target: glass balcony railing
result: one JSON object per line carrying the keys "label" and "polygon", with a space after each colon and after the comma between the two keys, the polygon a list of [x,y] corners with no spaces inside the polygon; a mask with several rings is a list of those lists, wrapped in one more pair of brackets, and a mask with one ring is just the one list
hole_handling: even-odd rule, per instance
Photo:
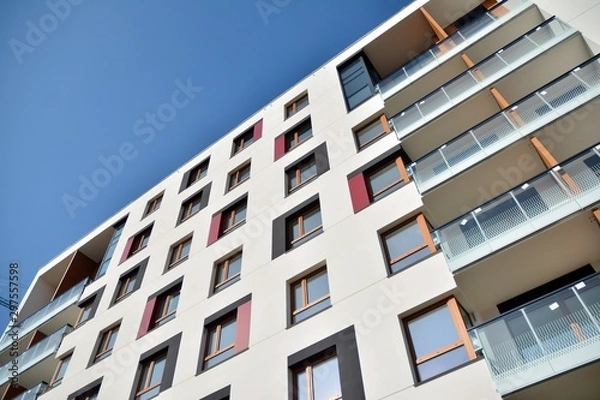
{"label": "glass balcony railing", "polygon": [[69,333],[72,329],[70,325],[66,325],[34,345],[13,360],[0,367],[0,385],[4,384],[10,380],[12,372],[10,369],[14,364],[18,365],[18,373],[22,374],[29,369],[46,358],[54,354],[58,349],[64,336]]}
{"label": "glass balcony railing", "polygon": [[506,0],[491,9],[482,16],[465,25],[461,29],[427,50],[381,81],[377,87],[383,98],[385,100],[420,77],[451,57],[457,54],[529,7],[531,3],[527,0]]}
{"label": "glass balcony railing", "polygon": [[600,56],[597,56],[516,103],[511,107],[497,114],[416,161],[408,167],[420,192],[423,193],[524,137],[559,118],[600,95]]}
{"label": "glass balcony railing", "polygon": [[600,144],[562,163],[516,188],[511,190],[436,230],[432,235],[441,247],[453,272],[523,238],[532,233],[564,218],[595,203],[600,201]]}
{"label": "glass balcony railing", "polygon": [[499,393],[504,395],[568,371],[600,358],[600,275],[595,275],[574,285],[537,300],[519,309],[509,312],[470,330],[469,334],[476,349],[482,350]]}
{"label": "glass balcony railing", "polygon": [[11,399],[12,400],[36,400],[40,395],[44,393],[48,385],[44,382],[40,382],[39,384],[23,393]]}
{"label": "glass balcony railing", "polygon": [[[83,291],[90,279],[86,279],[80,282],[45,306],[34,313],[22,321],[18,330],[19,338],[23,337],[37,328],[41,325],[72,305],[78,302]],[[4,350],[11,344],[13,339],[10,335],[8,330],[4,335],[0,341],[0,351]]]}
{"label": "glass balcony railing", "polygon": [[576,32],[577,31],[556,19],[551,19],[542,24],[455,78],[402,111],[391,118],[392,123],[399,139],[403,138],[416,129],[440,115],[494,82],[505,76]]}

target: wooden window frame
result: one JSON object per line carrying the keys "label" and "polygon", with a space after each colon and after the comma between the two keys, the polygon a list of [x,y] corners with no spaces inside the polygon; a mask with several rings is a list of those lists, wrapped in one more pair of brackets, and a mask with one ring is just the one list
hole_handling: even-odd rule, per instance
{"label": "wooden window frame", "polygon": [[[293,247],[298,242],[323,229],[322,216],[321,219],[321,224],[307,232],[305,231],[304,222],[305,216],[316,210],[321,214],[320,204],[315,204],[300,212],[296,215],[289,218],[287,222],[288,230],[290,237],[288,241],[289,247]],[[291,229],[295,221],[298,223],[299,236],[297,238],[293,238],[293,229]]]}
{"label": "wooden window frame", "polygon": [[149,241],[151,234],[152,230],[152,226],[146,228],[141,232],[140,232],[134,236],[129,254],[131,256],[139,252],[148,246],[148,243],[144,244],[144,241]]}
{"label": "wooden window frame", "polygon": [[183,203],[182,206],[181,216],[179,222],[180,224],[193,216],[199,212],[200,210],[193,212],[193,209],[196,204],[201,206],[202,202],[202,192],[199,193]]}
{"label": "wooden window frame", "polygon": [[244,198],[244,200],[240,202],[235,204],[223,212],[223,223],[221,235],[222,235],[234,229],[245,222],[246,218],[236,223],[235,220],[236,215],[239,214],[242,209],[245,209],[247,213],[247,202]]}
{"label": "wooden window frame", "polygon": [[87,302],[85,303],[79,312],[75,325],[75,329],[81,326],[91,319],[93,317],[89,316],[84,320],[82,320],[83,315],[86,310],[90,310],[90,316],[93,312],[94,304],[94,299],[92,298]]}
{"label": "wooden window frame", "polygon": [[[212,324],[207,328],[206,341],[206,349],[205,354],[203,358],[203,363],[206,364],[210,360],[216,357],[225,352],[235,348],[235,337],[233,343],[230,344],[223,348],[219,348],[219,344],[221,336],[222,326],[233,321],[235,324],[236,333],[238,328],[237,323],[237,318],[236,314],[232,314],[227,316]],[[216,336],[215,337],[213,349],[208,348],[210,341],[211,336],[214,331]],[[236,354],[234,353],[232,356]]]}
{"label": "wooden window frame", "polygon": [[[319,176],[319,172],[316,166],[316,158],[314,154],[311,155],[302,160],[294,165],[286,171],[288,193],[291,193],[311,181],[315,179]],[[310,176],[303,180],[301,180],[302,169],[307,167],[309,168],[313,166],[314,164],[316,170],[314,174]],[[293,186],[290,186],[291,176],[296,177],[297,184]]]}
{"label": "wooden window frame", "polygon": [[[250,179],[250,172],[251,164],[252,163],[248,162],[233,171],[228,175],[227,192],[232,190],[246,181]],[[247,170],[248,172],[247,177],[240,181],[241,173]],[[234,177],[233,182],[231,181]]]}
{"label": "wooden window frame", "polygon": [[[313,136],[311,131],[311,135],[307,137],[300,141],[300,131],[305,129],[307,126],[312,132],[312,126],[311,119],[309,118],[304,121],[300,123],[296,126],[290,131],[284,134],[285,148],[285,152],[288,152],[294,149],[308,140]],[[291,138],[292,144],[289,143]]]}
{"label": "wooden window frame", "polygon": [[[308,280],[313,277],[322,273],[326,274],[325,275],[326,281],[328,278],[327,269],[325,265],[312,272],[296,280],[290,284],[291,292],[290,290],[292,309],[292,314],[291,312],[292,319],[298,314],[305,311],[318,304],[330,298],[331,296],[330,292],[327,294],[309,303],[308,300]],[[299,284],[301,285],[302,299],[302,306],[300,307],[295,303],[294,288]]]}
{"label": "wooden window frame", "polygon": [[254,142],[254,136],[253,127],[233,139],[233,147],[232,156],[237,154],[249,146]]}
{"label": "wooden window frame", "polygon": [[[386,259],[390,267],[394,264],[425,248],[429,248],[431,254],[438,251],[432,239],[427,222],[423,214],[419,214],[414,218],[404,223],[389,230],[382,234]],[[393,259],[391,259],[385,237],[414,223],[418,225],[423,239],[423,243],[416,247],[407,251]]]}
{"label": "wooden window frame", "polygon": [[403,183],[409,183],[410,179],[403,160],[400,155],[393,160],[394,161],[393,162],[398,170],[400,177],[401,178],[389,184],[383,188],[376,192],[373,192],[371,186],[371,177],[391,165],[392,161],[389,161],[377,166],[373,169],[369,170],[365,173],[368,184],[369,194],[372,202],[376,201],[376,198],[396,186]]}
{"label": "wooden window frame", "polygon": [[169,307],[175,296],[179,298],[181,290],[181,285],[177,285],[166,292],[159,295],[156,299],[155,309],[153,311],[153,316],[150,330],[161,326],[175,317],[178,309],[168,312]]}
{"label": "wooden window frame", "polygon": [[156,196],[149,200],[147,204],[142,218],[144,218],[153,213],[159,209],[161,205],[164,193],[165,192],[161,192],[160,194]]}
{"label": "wooden window frame", "polygon": [[[304,93],[291,102],[285,105],[285,112],[286,116],[285,119],[287,120],[298,112],[305,108],[309,105],[308,93]],[[306,99],[306,103],[303,107],[299,108],[298,109],[298,105],[305,99]]]}
{"label": "wooden window frame", "polygon": [[[392,131],[387,118],[384,113],[380,115],[380,116],[372,120],[358,129],[354,130],[354,134],[357,146],[359,151],[365,148],[371,144],[375,142]],[[372,138],[361,144],[359,139],[360,133],[369,127],[378,122],[382,125],[383,131]]]}
{"label": "wooden window frame", "polygon": [[116,303],[120,301],[130,295],[136,289],[132,289],[131,291],[126,291],[132,281],[134,281],[134,286],[136,281],[139,277],[139,272],[140,272],[139,268],[135,268],[135,269],[121,277],[118,282],[117,291],[114,302]]}
{"label": "wooden window frame", "polygon": [[154,370],[157,363],[164,360],[166,366],[168,353],[166,352],[157,355],[143,362],[141,372],[139,379],[137,383],[138,388],[136,389],[135,398],[136,399],[148,392],[157,388],[161,386],[164,378],[164,371],[163,375],[158,383],[151,384],[150,380],[152,377]]}
{"label": "wooden window frame", "polygon": [[[242,257],[242,250],[236,252],[230,256],[223,260],[216,263],[215,266],[215,276],[212,291],[214,294],[222,290],[230,284],[235,280],[239,280],[241,276],[241,271],[229,277],[229,266],[232,260],[238,257]],[[217,281],[219,277],[219,273],[221,266],[223,266],[224,276],[228,276],[226,279],[220,282]]]}
{"label": "wooden window frame", "polygon": [[199,181],[207,175],[208,169],[208,161],[206,160],[191,169],[189,173],[188,179],[186,184],[186,188],[191,186],[195,183]]}
{"label": "wooden window frame", "polygon": [[[189,258],[189,254],[191,247],[193,236],[188,236],[170,247],[169,256],[167,266],[167,270],[171,269],[180,263],[181,263]],[[190,248],[185,256],[181,256],[183,249],[189,243]]]}
{"label": "wooden window frame", "polygon": [[[72,356],[72,353],[68,353],[60,358],[58,364],[55,369],[51,379],[48,385],[49,390],[50,389],[55,388],[61,384],[64,377],[64,373],[62,376],[58,377],[57,375],[59,372],[62,366],[66,361],[67,363],[67,369]],[[65,372],[66,374],[66,370],[65,368]]]}
{"label": "wooden window frame", "polygon": [[113,335],[118,335],[120,324],[103,331],[100,335],[98,346],[96,352],[94,356],[93,363],[95,363],[100,361],[107,357],[112,353],[113,347],[107,348]]}
{"label": "wooden window frame", "polygon": [[[299,387],[297,385],[297,378],[300,373],[305,372],[306,374],[306,389],[307,400],[314,400],[313,394],[314,386],[314,377],[313,370],[314,366],[321,363],[329,360],[335,357],[339,370],[340,366],[337,353],[334,351],[327,351],[327,352],[305,363],[300,367],[293,369],[293,399],[298,400]],[[328,397],[327,400],[339,400],[343,398],[341,391],[340,394],[333,397]],[[338,376],[340,384],[340,390],[343,389],[341,381],[341,377]]]}
{"label": "wooden window frame", "polygon": [[[406,333],[409,344],[411,356],[411,361],[416,375],[418,378],[417,366],[460,347],[464,346],[468,357],[470,361],[476,359],[477,355],[468,334],[461,310],[464,310],[455,297],[450,297],[440,302],[439,302],[403,319],[404,328]],[[421,357],[417,358],[414,352],[414,347],[412,339],[409,332],[409,323],[414,320],[430,312],[443,307],[447,307],[452,318],[453,324],[459,339],[455,342],[442,347],[431,352]],[[447,371],[444,371],[437,375],[426,379],[426,380],[433,379]],[[447,370],[449,370],[457,367],[452,367]],[[424,381],[419,378],[419,382]]]}

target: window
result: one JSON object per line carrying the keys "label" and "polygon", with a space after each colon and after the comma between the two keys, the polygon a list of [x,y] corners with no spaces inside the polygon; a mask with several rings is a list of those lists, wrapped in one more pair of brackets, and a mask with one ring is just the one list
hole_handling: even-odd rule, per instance
{"label": "window", "polygon": [[251,296],[248,295],[215,314],[205,319],[202,351],[202,355],[198,368],[198,373],[215,366],[221,363],[248,348],[249,342],[250,315],[251,307]]}
{"label": "window", "polygon": [[210,160],[211,159],[207,158],[192,168],[192,169],[185,173],[182,182],[180,189],[180,192],[189,187],[203,178],[207,175]]}
{"label": "window", "polygon": [[299,400],[319,400],[323,399],[332,400],[342,399],[342,391],[340,379],[339,366],[337,356],[335,354],[328,354],[294,371],[294,399]]}
{"label": "window", "polygon": [[358,170],[348,175],[348,184],[354,212],[356,213],[367,207],[372,203],[377,201],[392,193],[411,181],[406,169],[404,160],[410,160],[403,150],[397,148],[391,150],[380,156]]}
{"label": "window", "polygon": [[286,108],[286,119],[292,116],[304,108],[309,104],[308,98],[308,94],[303,94],[303,95],[290,103],[286,105],[285,110]]}
{"label": "window", "polygon": [[316,161],[313,153],[312,155],[290,168],[286,171],[288,192],[291,192],[313,178],[317,177],[317,172]]}
{"label": "window", "polygon": [[312,128],[311,119],[308,118],[295,126],[287,132],[275,138],[275,143],[274,160],[276,161],[285,154],[312,137]]}
{"label": "window", "polygon": [[80,311],[77,322],[76,323],[76,327],[78,327],[82,325],[90,319],[91,319],[93,311],[93,302],[90,302],[83,305]]}
{"label": "window", "polygon": [[211,222],[207,245],[209,245],[216,241],[220,237],[238,227],[245,222],[247,209],[247,194],[246,194],[235,201],[229,206],[213,215]]}
{"label": "window", "polygon": [[81,300],[78,305],[81,308],[75,327],[79,327],[94,317],[97,308],[101,297],[105,287],[103,287],[85,299]]}
{"label": "window", "polygon": [[329,170],[329,164],[326,145],[323,143],[308,154],[304,156],[298,161],[291,165],[285,168],[286,188],[286,195],[288,195]]}
{"label": "window", "polygon": [[228,178],[227,191],[231,190],[239,185],[245,181],[250,178],[250,162],[247,162],[246,164],[239,168],[233,171],[229,174]]}
{"label": "window", "polygon": [[148,262],[148,258],[121,276],[119,279],[113,300],[111,304],[114,304],[118,302],[127,297],[141,286],[141,283],[146,266]]}
{"label": "window", "polygon": [[388,121],[385,115],[381,115],[380,117],[357,130],[356,129],[354,133],[358,148],[360,150],[384,136],[391,131]]}
{"label": "window", "polygon": [[240,251],[215,264],[213,293],[219,292],[229,286],[236,282],[240,279],[242,258],[242,252]]}
{"label": "window", "polygon": [[291,300],[291,305],[292,309],[291,318],[292,324],[302,321],[311,316],[323,310],[331,305],[327,273],[326,268],[324,267],[290,284]]}
{"label": "window", "polygon": [[254,138],[253,135],[253,131],[254,130],[250,129],[245,132],[239,136],[234,139],[233,146],[233,154],[236,154],[253,143]]}
{"label": "window", "polygon": [[288,357],[288,367],[291,373],[290,388],[290,399],[297,400],[314,400],[331,399],[362,400],[366,398],[364,390],[354,328],[351,326],[293,354]]}
{"label": "window", "polygon": [[151,224],[145,228],[134,236],[130,237],[125,247],[121,262],[125,261],[128,258],[145,248],[148,244],[152,230],[153,224]]}
{"label": "window", "polygon": [[320,208],[319,202],[311,205],[297,214],[289,218],[287,222],[287,233],[288,249],[296,247],[311,239],[323,231]]}
{"label": "window", "polygon": [[171,269],[181,262],[185,261],[188,258],[191,246],[192,240],[191,236],[187,238],[172,246],[170,252],[168,262],[167,269]]}
{"label": "window", "polygon": [[[469,338],[463,318],[468,315],[461,307],[455,298],[451,298],[439,304],[405,320],[405,328],[408,333],[408,338],[418,381],[427,380],[474,359],[476,355]],[[470,324],[469,320],[465,321]]]}
{"label": "window", "polygon": [[177,357],[179,350],[181,338],[181,332],[141,355],[136,374],[135,380],[130,398],[137,400],[148,400],[157,396],[172,386],[175,366],[177,363]]}
{"label": "window", "polygon": [[53,388],[61,384],[62,380],[63,379],[71,359],[71,354],[68,354],[60,359],[53,376],[48,387]]}
{"label": "window", "polygon": [[116,325],[106,330],[101,333],[96,347],[96,351],[92,363],[95,363],[107,357],[111,354],[115,344],[118,334],[120,325]]}
{"label": "window", "polygon": [[109,243],[105,252],[103,258],[97,271],[95,279],[99,278],[105,274],[107,270],[122,232],[125,224],[125,220],[123,220],[116,224]]}
{"label": "window", "polygon": [[437,251],[430,234],[428,225],[423,215],[419,215],[416,219],[383,234],[382,236],[387,260],[391,274],[396,273],[421,260],[430,254]]}
{"label": "window", "polygon": [[180,212],[178,223],[181,223],[190,218],[196,214],[207,206],[210,193],[211,182],[204,187],[200,190],[182,202],[182,206]]}
{"label": "window", "polygon": [[181,286],[179,285],[166,292],[157,297],[156,304],[155,312],[152,325],[153,328],[160,326],[171,320],[175,317],[179,299]]}
{"label": "window", "polygon": [[67,398],[67,400],[97,400],[99,397],[99,393],[101,385],[103,378],[100,378],[80,389],[75,392],[70,394]]}
{"label": "window", "polygon": [[209,395],[202,398],[201,400],[229,400],[230,398],[230,386],[221,389]]}
{"label": "window", "polygon": [[374,81],[378,80],[379,78],[376,72],[365,55],[360,54],[341,66],[338,70],[347,107],[349,111],[371,98],[375,93]]}
{"label": "window", "polygon": [[143,218],[149,215],[159,209],[161,205],[163,196],[163,192],[153,198],[147,203],[143,216]]}

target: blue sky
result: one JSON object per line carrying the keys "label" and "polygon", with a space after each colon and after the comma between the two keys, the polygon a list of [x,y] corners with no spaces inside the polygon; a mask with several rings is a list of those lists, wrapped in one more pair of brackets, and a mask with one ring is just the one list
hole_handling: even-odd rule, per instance
{"label": "blue sky", "polygon": [[[117,211],[152,187],[182,164],[334,55],[402,8],[407,0],[181,0],[176,2],[131,0],[22,0],[2,3],[0,7],[0,110],[0,155],[3,165],[1,176],[0,280],[7,279],[9,262],[19,262],[23,296],[37,269]],[[126,142],[133,143],[135,156],[125,162],[120,172],[109,177],[110,181],[82,205],[65,207],[65,198],[77,196],[82,179],[89,179],[103,165],[101,160],[126,149],[119,149]],[[136,123],[141,127],[145,118],[162,104],[170,102],[172,93],[182,85],[188,87],[188,99],[173,119],[145,143],[134,132]],[[7,286],[0,282],[0,296],[7,297]],[[0,309],[0,322],[5,323],[5,313]]]}

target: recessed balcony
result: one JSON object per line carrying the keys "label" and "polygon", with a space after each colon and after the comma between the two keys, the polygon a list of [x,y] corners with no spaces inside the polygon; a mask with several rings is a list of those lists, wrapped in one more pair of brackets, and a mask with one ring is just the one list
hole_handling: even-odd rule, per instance
{"label": "recessed balcony", "polygon": [[399,141],[416,129],[449,110],[481,90],[492,84],[577,32],[573,28],[556,19],[551,19],[541,24],[510,44],[499,50],[487,58],[397,114],[390,119]]}
{"label": "recessed balcony", "polygon": [[[22,321],[17,329],[19,340],[31,333],[42,328],[46,333],[50,333],[67,323],[74,323],[79,313],[79,308],[76,306],[89,280],[87,277],[67,291],[60,295],[51,302],[34,313]],[[0,351],[4,351],[10,346],[13,341],[11,334],[11,329],[4,334],[0,342]]]}
{"label": "recessed balcony", "polygon": [[454,33],[422,53],[388,76],[378,84],[378,90],[385,101],[416,80],[487,35],[528,8],[532,5],[528,0],[507,0],[492,8],[482,16],[470,22]]}
{"label": "recessed balcony", "polygon": [[32,388],[9,400],[35,400],[42,394],[46,391],[47,385],[45,382],[41,382]]}
{"label": "recessed balcony", "polygon": [[494,154],[557,120],[600,95],[600,62],[597,56],[509,107],[509,108],[495,115],[432,152],[417,160],[408,167],[419,190],[423,194]]}
{"label": "recessed balcony", "polygon": [[504,248],[577,212],[585,209],[600,201],[600,145],[596,145],[547,171],[439,228],[432,234],[443,250],[451,271],[455,272]]}
{"label": "recessed balcony", "polygon": [[[598,387],[597,379],[586,379],[586,369],[597,370],[600,365],[596,361],[600,360],[600,275],[596,274],[575,284],[531,302],[523,307],[501,315],[470,330],[469,334],[476,350],[481,350],[484,356],[499,393],[505,395],[537,384],[536,392],[539,396],[544,391],[542,386],[550,386],[547,394],[542,397],[522,391],[523,398],[576,398],[575,391],[583,398],[596,398],[592,394]],[[560,375],[562,389],[552,384],[552,379]],[[565,391],[564,397],[558,391]]]}
{"label": "recessed balcony", "polygon": [[42,379],[50,379],[54,371],[57,362],[53,356],[59,348],[63,337],[69,333],[72,329],[70,325],[65,325],[60,329],[32,346],[14,359],[0,367],[0,386],[5,384],[11,380],[12,372],[11,367],[17,368],[19,379],[19,384],[23,386],[35,385]]}

